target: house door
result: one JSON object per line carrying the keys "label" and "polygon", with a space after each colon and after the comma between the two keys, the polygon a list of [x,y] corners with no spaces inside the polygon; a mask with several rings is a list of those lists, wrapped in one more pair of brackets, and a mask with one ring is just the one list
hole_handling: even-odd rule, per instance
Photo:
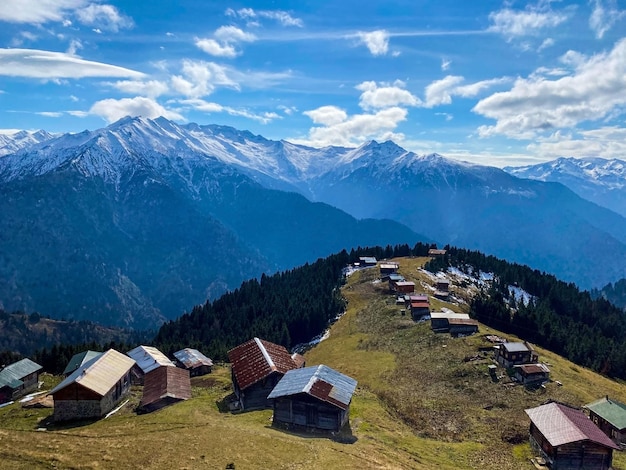
{"label": "house door", "polygon": [[316,406],[312,405],[307,405],[306,414],[306,419],[307,425],[314,426],[316,426],[318,421],[318,411]]}

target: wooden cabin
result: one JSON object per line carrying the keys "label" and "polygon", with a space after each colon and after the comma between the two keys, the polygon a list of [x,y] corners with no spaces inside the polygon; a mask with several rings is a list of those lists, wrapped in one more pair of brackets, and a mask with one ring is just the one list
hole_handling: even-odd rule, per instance
{"label": "wooden cabin", "polygon": [[0,403],[5,403],[16,399],[38,389],[39,383],[39,376],[43,369],[40,365],[29,359],[25,358],[7,366],[0,372]]}
{"label": "wooden cabin", "polygon": [[607,396],[588,404],[583,407],[589,414],[589,418],[610,438],[618,445],[622,445],[626,444],[626,405],[614,399],[609,399],[608,394]]}
{"label": "wooden cabin", "polygon": [[396,273],[399,267],[398,263],[392,262],[384,262],[386,263],[381,263],[379,266],[380,274],[381,278],[384,278],[384,276]]}
{"label": "wooden cabin", "polygon": [[66,378],[68,376],[82,365],[96,357],[102,354],[102,352],[88,350],[76,354],[71,358],[63,372],[63,374]]}
{"label": "wooden cabin", "polygon": [[136,363],[132,358],[115,350],[111,349],[82,365],[49,392],[54,401],[53,421],[62,421],[101,418],[109,412],[129,394],[131,383],[131,370]]}
{"label": "wooden cabin", "polygon": [[514,365],[529,364],[533,364],[538,362],[538,356],[535,352],[531,344],[527,342],[506,342],[495,346],[495,360],[502,366],[506,368],[514,367]]}
{"label": "wooden cabin", "polygon": [[364,256],[359,258],[359,262],[361,267],[373,267],[377,265],[377,258],[373,257]]}
{"label": "wooden cabin", "polygon": [[431,312],[430,316],[431,318],[431,328],[434,332],[445,333],[450,332],[450,327],[449,320],[451,319],[470,320],[469,314],[463,313],[458,313],[446,310],[447,311],[435,312]]}
{"label": "wooden cabin", "polygon": [[395,292],[409,294],[414,292],[415,288],[415,283],[411,281],[406,281],[402,281],[390,282],[390,284]]}
{"label": "wooden cabin", "polygon": [[357,381],[324,365],[310,367],[288,371],[268,396],[273,402],[273,422],[274,426],[290,427],[295,426],[311,431],[333,432],[338,431],[348,422],[351,399],[357,385]]}
{"label": "wooden cabin", "polygon": [[133,369],[131,374],[132,384],[144,384],[144,379],[146,374],[160,367],[175,367],[175,364],[163,353],[155,347],[141,345],[126,353],[127,355],[135,361],[136,365]]}
{"label": "wooden cabin", "polygon": [[387,279],[389,284],[389,290],[396,292],[395,283],[405,281],[405,279],[402,275],[395,273],[394,274],[390,274],[385,276],[385,279]]}
{"label": "wooden cabin", "polygon": [[549,381],[550,369],[544,364],[537,363],[535,364],[529,364],[515,365],[514,368],[513,378],[520,383],[529,387],[541,385],[543,383]]}
{"label": "wooden cabin", "polygon": [[612,463],[612,456],[613,450],[619,450],[618,446],[607,436],[581,411],[560,403],[553,402],[534,408],[525,410],[531,420],[529,433],[531,448],[546,461],[551,470],[610,470]]}
{"label": "wooden cabin", "polygon": [[145,374],[143,392],[142,398],[138,407],[138,411],[145,413],[154,411],[181,401],[186,400],[191,398],[191,388],[190,375],[188,370],[176,367],[162,366],[151,370]]}
{"label": "wooden cabin", "polygon": [[290,370],[297,369],[299,364],[305,362],[295,360],[285,347],[255,337],[248,341],[232,349],[227,353],[231,364],[231,371],[234,393],[241,410],[248,410],[268,408],[272,408],[272,401],[268,400],[268,396],[282,377]]}
{"label": "wooden cabin", "polygon": [[429,302],[419,301],[411,301],[409,308],[410,308],[412,318],[414,321],[418,321],[421,319],[430,315],[430,306]]}
{"label": "wooden cabin", "polygon": [[176,360],[178,366],[188,370],[191,377],[206,375],[212,371],[213,364],[212,360],[196,349],[190,348],[185,348],[174,353]]}
{"label": "wooden cabin", "polygon": [[464,336],[468,336],[474,334],[478,332],[479,328],[478,322],[476,320],[468,318],[448,318],[448,331],[450,335],[455,337]]}
{"label": "wooden cabin", "polygon": [[428,256],[431,257],[443,256],[446,254],[446,250],[444,249],[432,249],[432,248],[428,250]]}

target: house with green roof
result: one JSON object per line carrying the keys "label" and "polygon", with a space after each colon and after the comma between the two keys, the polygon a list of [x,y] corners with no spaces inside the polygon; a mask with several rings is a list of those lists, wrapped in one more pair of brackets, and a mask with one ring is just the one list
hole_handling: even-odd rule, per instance
{"label": "house with green roof", "polygon": [[29,359],[25,358],[6,367],[0,371],[0,403],[8,402],[37,389],[39,384],[39,376],[43,367]]}
{"label": "house with green roof", "polygon": [[626,405],[607,396],[588,404],[582,408],[589,412],[589,417],[601,430],[617,444],[626,444]]}

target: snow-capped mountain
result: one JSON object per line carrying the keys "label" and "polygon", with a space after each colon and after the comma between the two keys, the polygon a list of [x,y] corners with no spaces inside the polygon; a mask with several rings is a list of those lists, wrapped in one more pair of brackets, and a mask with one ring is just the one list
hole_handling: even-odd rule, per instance
{"label": "snow-capped mountain", "polygon": [[561,158],[545,163],[521,167],[508,167],[503,169],[513,175],[520,178],[528,178],[543,181],[560,183],[566,186],[580,196],[612,210],[626,217],[626,161],[615,159],[589,158]]}
{"label": "snow-capped mountain", "polygon": [[[267,161],[273,147],[290,146],[218,126],[201,130],[196,126],[179,126],[164,119],[152,120],[126,118],[103,129],[56,137],[0,158],[0,211],[3,220],[0,235],[0,307],[9,310],[38,311],[43,314],[144,328],[151,327],[238,286],[243,280],[276,270],[287,269],[348,247],[416,242],[422,238],[403,225],[390,221],[359,220],[329,205],[312,203],[298,193],[266,189],[248,175],[260,178],[276,162]],[[296,171],[284,158],[285,173]]]}
{"label": "snow-capped mountain", "polygon": [[47,140],[53,137],[54,135],[42,130],[30,132],[28,131],[20,131],[8,134],[0,134],[0,156],[6,155],[17,151],[23,148],[32,146],[33,145]]}

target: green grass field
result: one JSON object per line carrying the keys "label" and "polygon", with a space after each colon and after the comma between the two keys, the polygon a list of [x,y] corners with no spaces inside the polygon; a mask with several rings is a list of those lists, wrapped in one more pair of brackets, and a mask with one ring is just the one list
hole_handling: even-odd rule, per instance
{"label": "green grass field", "polygon": [[[377,269],[353,273],[343,291],[349,305],[346,314],[331,327],[330,337],[306,353],[307,365],[323,363],[357,379],[359,384],[352,401],[349,430],[336,437],[301,435],[271,428],[271,410],[236,414],[220,411],[222,402],[231,392],[229,365],[218,365],[211,375],[193,379],[193,399],[150,414],[138,415],[133,412],[142,390],[135,388],[129,403],[109,419],[56,428],[48,424],[51,409],[28,409],[15,404],[0,409],[0,467],[14,469],[63,468],[123,469],[138,468],[165,469],[304,469],[316,467],[331,469],[532,469],[527,434],[529,422],[524,410],[552,398],[578,406],[607,394],[626,403],[626,387],[538,348],[540,359],[550,364],[553,378],[564,384],[548,383],[545,389],[530,391],[519,386],[491,381],[486,366],[492,363],[490,353],[478,351],[489,346],[483,335],[498,332],[482,326],[479,335],[456,339],[431,332],[429,323],[415,324],[408,315],[403,316],[383,283],[375,282]],[[420,286],[430,280],[418,270],[425,259],[400,259],[400,272]],[[614,454],[615,469],[626,470],[626,459],[622,453]],[[468,307],[436,302],[434,306],[464,310]],[[46,377],[46,386],[52,386],[57,378]]]}

